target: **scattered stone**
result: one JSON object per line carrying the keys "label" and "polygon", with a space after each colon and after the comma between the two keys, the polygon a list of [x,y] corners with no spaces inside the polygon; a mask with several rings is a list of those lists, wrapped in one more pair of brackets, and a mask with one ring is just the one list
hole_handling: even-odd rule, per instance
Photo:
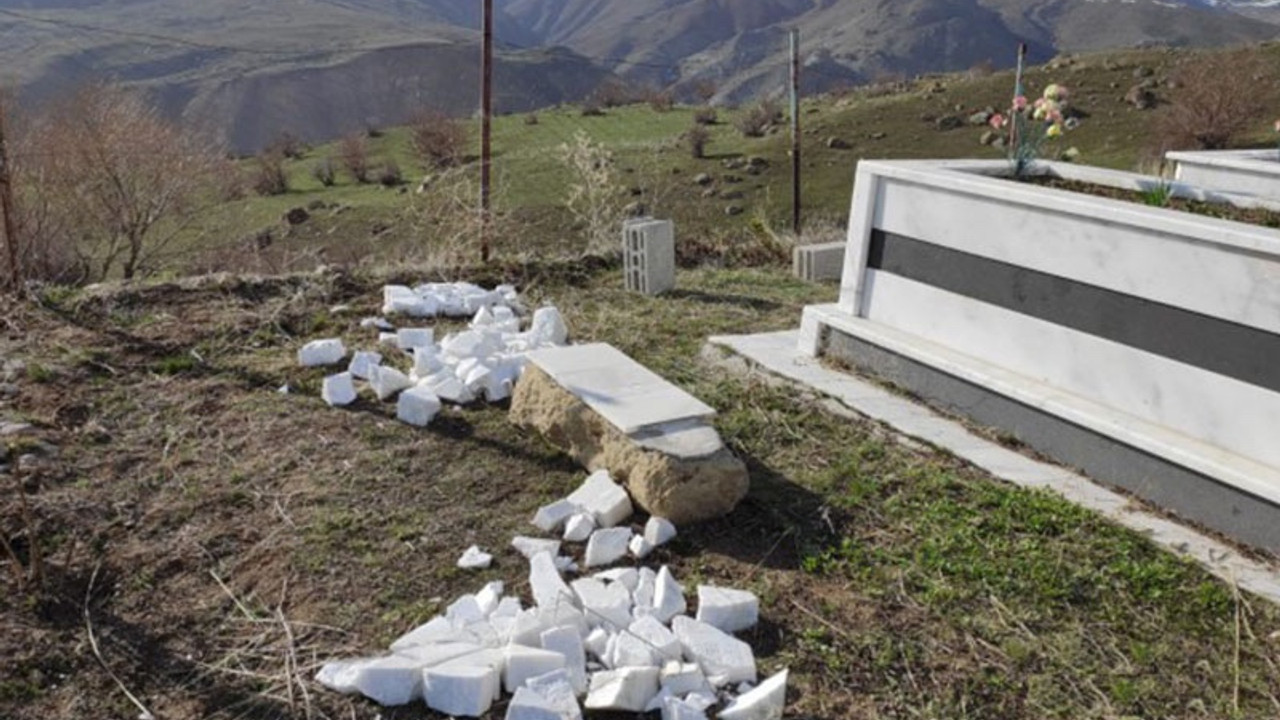
{"label": "scattered stone", "polygon": [[768,678],[757,687],[739,697],[718,713],[720,720],[781,720],[784,709],[788,671],[784,670]]}
{"label": "scattered stone", "polygon": [[509,645],[504,652],[503,684],[508,693],[513,693],[528,680],[565,667],[565,657],[557,652],[518,645]]}
{"label": "scattered stone", "polygon": [[392,642],[390,649],[394,652],[413,647],[441,643],[463,641],[467,639],[446,617],[436,616],[426,623],[421,625]]}
{"label": "scattered stone", "polygon": [[309,342],[298,351],[298,359],[301,366],[308,367],[317,367],[338,364],[346,355],[345,347],[340,339],[333,338]]}
{"label": "scattered stone", "polygon": [[419,427],[426,427],[432,422],[442,409],[441,399],[428,389],[419,387],[406,390],[400,394],[397,403],[397,419],[405,423]]}
{"label": "scattered stone", "polygon": [[744,192],[740,190],[729,190],[719,194],[719,198],[726,200],[742,200],[745,196]]}
{"label": "scattered stone", "polygon": [[999,136],[994,130],[987,130],[979,138],[979,142],[981,145],[988,146],[992,145]]}
{"label": "scattered stone", "polygon": [[499,691],[499,672],[493,667],[446,666],[423,669],[423,689],[426,705],[432,709],[450,716],[479,717],[487,713]]}
{"label": "scattered stone", "polygon": [[585,553],[585,566],[589,568],[610,565],[621,559],[627,552],[629,544],[633,536],[632,530],[628,527],[597,529],[589,538]]}
{"label": "scattered stone", "polygon": [[655,581],[653,600],[653,616],[663,623],[668,623],[675,617],[685,612],[686,604],[682,588],[676,581],[668,567],[664,566],[658,571]]}
{"label": "scattered stone", "polygon": [[19,422],[4,421],[0,423],[0,437],[12,437],[31,434],[36,429],[31,424]]}
{"label": "scattered stone", "polygon": [[586,651],[581,634],[577,628],[562,626],[544,631],[539,638],[543,649],[561,654],[565,661],[565,670],[574,694],[583,694],[587,690],[586,659]]}
{"label": "scattered stone", "polygon": [[527,687],[522,687],[517,689],[508,706],[505,720],[565,720],[553,704],[535,691]]}
{"label": "scattered stone", "polygon": [[843,150],[850,148],[850,144],[841,138],[837,137],[829,137],[825,143],[827,148]]}
{"label": "scattered stone", "polygon": [[880,131],[869,133],[869,139],[875,140],[879,140],[887,138],[887,133]]}
{"label": "scattered stone", "polygon": [[302,207],[295,207],[286,212],[283,218],[287,225],[294,226],[300,225],[310,220],[310,215],[306,209]]}
{"label": "scattered stone", "polygon": [[655,548],[666,544],[676,537],[677,531],[675,525],[668,520],[664,518],[652,515],[646,523],[643,534],[645,539]]}
{"label": "scattered stone", "polygon": [[624,488],[614,482],[608,470],[597,470],[589,475],[584,484],[568,496],[567,501],[591,513],[597,525],[603,528],[612,528],[629,518],[634,511],[630,498]]}
{"label": "scattered stone", "polygon": [[735,216],[741,215],[745,210],[743,207],[735,204],[731,204],[725,208],[725,214],[730,217]]}
{"label": "scattered stone", "polygon": [[321,685],[336,692],[347,695],[356,694],[359,690],[355,683],[359,668],[370,659],[352,659],[326,662],[316,674],[315,679]]}
{"label": "scattered stone", "polygon": [[663,689],[669,690],[671,694],[681,696],[708,689],[710,687],[700,667],[695,663],[684,663],[677,659],[665,663],[661,669],[660,676],[660,683]]}
{"label": "scattered stone", "polygon": [[647,206],[642,201],[633,201],[624,206],[623,211],[624,216],[633,218],[642,217],[647,214]]}
{"label": "scattered stone", "polygon": [[627,567],[625,568],[617,568],[596,573],[593,577],[611,583],[618,583],[627,588],[628,592],[633,592],[638,585],[639,577],[639,572],[634,568]]}
{"label": "scattered stone", "polygon": [[526,558],[531,560],[539,554],[545,553],[555,556],[559,553],[561,541],[520,536],[515,536],[510,545]]}
{"label": "scattered stone", "polygon": [[352,378],[352,373],[345,372],[326,377],[323,382],[322,393],[323,400],[329,405],[335,407],[347,406],[356,400],[357,394]]}
{"label": "scattered stone", "polygon": [[940,117],[935,121],[936,127],[941,131],[949,131],[965,126],[965,121],[957,115],[949,114]]}
{"label": "scattered stone", "polygon": [[415,350],[419,348],[434,348],[434,330],[431,328],[402,328],[397,331],[397,344],[400,349],[406,351]]}
{"label": "scattered stone", "polygon": [[681,644],[685,656],[695,661],[703,670],[711,684],[717,687],[744,681],[754,682],[756,678],[755,660],[751,648],[745,643],[705,623],[680,615],[672,620],[672,631]]}
{"label": "scattered stone", "polygon": [[558,720],[582,720],[582,711],[576,696],[586,693],[586,686],[581,690],[576,689],[571,679],[566,671],[558,670],[530,679],[526,683],[526,688],[540,695],[547,704],[554,709]]}
{"label": "scattered stone", "polygon": [[397,369],[389,366],[374,366],[369,373],[369,384],[380,401],[385,401],[402,391],[414,386],[413,382],[403,373]]}
{"label": "scattered stone", "polygon": [[991,112],[983,110],[974,113],[969,116],[967,120],[970,125],[977,126],[984,126],[988,124],[992,116]]}
{"label": "scattered stone", "polygon": [[658,663],[652,649],[641,639],[629,633],[623,632],[611,637],[605,660],[605,665],[612,669],[619,669],[629,667],[656,667]]}
{"label": "scattered stone", "polygon": [[572,582],[572,588],[585,612],[588,624],[594,627],[608,624],[615,630],[625,628],[631,623],[633,599],[625,587],[617,583],[606,584],[596,578],[581,578]]}
{"label": "scattered stone", "polygon": [[536,604],[542,608],[553,608],[563,604],[573,605],[575,593],[564,582],[556,565],[551,553],[544,552],[536,555],[530,560],[530,574],[529,579],[532,595]]}
{"label": "scattered stone", "polygon": [[542,531],[549,533],[554,533],[559,531],[571,517],[578,513],[578,506],[567,500],[560,500],[539,508],[531,522]]}
{"label": "scattered stone", "polygon": [[422,697],[422,669],[424,664],[421,660],[401,655],[393,655],[386,657],[369,660],[361,663],[352,669],[351,685],[359,693],[381,705],[389,707],[405,705]]}
{"label": "scattered stone", "polygon": [[725,174],[722,178],[723,182],[727,184],[737,184],[743,182],[743,178],[740,176],[732,174]]}
{"label": "scattered stone", "polygon": [[1139,110],[1146,110],[1154,108],[1158,102],[1155,93],[1149,89],[1139,85],[1135,85],[1129,89],[1123,99],[1124,102],[1131,105]]}
{"label": "scattered stone", "polygon": [[658,667],[642,667],[599,672],[592,676],[589,693],[584,706],[592,710],[612,710],[636,712],[643,712],[649,701],[658,691]]}
{"label": "scattered stone", "polygon": [[628,549],[633,557],[639,559],[643,559],[651,553],[654,547],[643,535],[636,534],[629,541]]}
{"label": "scattered stone", "polygon": [[348,367],[348,371],[351,376],[358,379],[368,380],[373,368],[381,365],[383,357],[379,352],[373,352],[358,351],[353,354],[353,357]]}
{"label": "scattered stone", "polygon": [[537,309],[532,318],[529,333],[530,346],[565,345],[568,340],[568,330],[561,314],[556,307],[547,306]]}
{"label": "scattered stone", "polygon": [[666,697],[661,708],[661,720],[706,720],[705,711],[696,705],[675,697]]}
{"label": "scattered stone", "polygon": [[1154,74],[1154,70],[1148,67],[1143,66],[1139,66],[1134,69],[1132,74],[1135,79],[1139,79],[1149,77]]}
{"label": "scattered stone", "polygon": [[677,661],[681,659],[682,651],[680,643],[668,628],[656,619],[650,616],[642,616],[633,621],[629,627],[628,632],[642,641],[654,654],[659,664],[663,665],[670,661]]}
{"label": "scattered stone", "polygon": [[585,542],[596,528],[593,514],[587,513],[576,513],[566,521],[563,539],[570,542]]}
{"label": "scattered stone", "polygon": [[728,633],[737,632],[754,626],[758,621],[758,597],[747,591],[703,585],[698,588],[698,609],[696,619]]}
{"label": "scattered stone", "polygon": [[714,180],[713,180],[712,176],[706,173],[698,173],[693,180],[694,183],[701,186],[706,186],[712,184]]}

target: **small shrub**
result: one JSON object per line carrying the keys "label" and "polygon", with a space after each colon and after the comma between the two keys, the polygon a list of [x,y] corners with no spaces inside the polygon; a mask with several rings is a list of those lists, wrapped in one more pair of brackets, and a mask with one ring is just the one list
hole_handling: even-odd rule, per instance
{"label": "small shrub", "polygon": [[1241,50],[1215,53],[1190,61],[1175,73],[1173,78],[1179,90],[1160,119],[1158,129],[1163,150],[1182,148],[1219,149],[1227,147],[1235,136],[1257,122],[1275,95],[1274,82],[1255,50]]}
{"label": "small shrub", "polygon": [[362,135],[357,133],[344,137],[339,143],[339,156],[342,165],[357,183],[368,183],[370,170],[369,163],[367,139]]}
{"label": "small shrub", "polygon": [[715,125],[718,120],[718,113],[714,108],[708,107],[703,107],[695,110],[693,117],[694,122],[700,125]]}
{"label": "small shrub", "polygon": [[326,157],[314,164],[312,172],[313,177],[325,187],[331,187],[335,185],[336,181],[336,173],[333,161],[331,157]]}
{"label": "small shrub", "polygon": [[368,125],[365,130],[365,136],[371,139],[375,139],[383,137],[384,133],[382,129],[372,125]]}
{"label": "small shrub", "polygon": [[606,114],[601,104],[594,97],[589,97],[581,104],[581,115],[584,117],[600,117]]}
{"label": "small shrub", "polygon": [[253,183],[254,191],[261,196],[273,196],[285,194],[289,189],[288,178],[284,166],[284,155],[273,151],[267,151],[260,154],[257,158],[257,172]]}
{"label": "small shrub", "polygon": [[613,108],[620,107],[634,103],[638,97],[634,89],[620,79],[610,79],[605,81],[591,94],[596,104],[604,108]]}
{"label": "small shrub", "polygon": [[764,137],[769,127],[778,122],[781,116],[781,111],[777,103],[766,98],[750,108],[737,119],[735,125],[744,137]]}
{"label": "small shrub", "polygon": [[670,92],[664,91],[654,91],[650,93],[649,102],[650,107],[656,112],[669,112],[674,106],[674,97]]}
{"label": "small shrub", "polygon": [[709,80],[700,80],[693,85],[693,96],[700,102],[704,104],[709,103],[715,96],[718,90],[716,84]]}
{"label": "small shrub", "polygon": [[303,159],[307,149],[305,145],[299,137],[290,132],[286,131],[281,133],[273,143],[267,148],[267,152],[274,152],[288,159],[298,160]]}
{"label": "small shrub", "polygon": [[445,168],[460,165],[463,159],[468,140],[466,128],[456,120],[436,110],[425,109],[415,114],[410,124],[410,143],[419,161],[428,169]]}
{"label": "small shrub", "polygon": [[571,176],[564,205],[584,232],[586,252],[599,253],[610,252],[617,248],[617,236],[624,218],[626,202],[612,154],[604,145],[593,142],[585,132],[580,130],[576,133],[572,142],[562,145],[559,149],[560,156]]}
{"label": "small shrub", "polygon": [[524,120],[524,124],[530,126],[539,125],[539,116],[535,113],[530,113],[525,116]]}
{"label": "small shrub", "polygon": [[706,146],[711,142],[710,133],[702,124],[695,123],[685,134],[684,138],[689,148],[692,158],[697,159],[701,159],[705,158],[705,154]]}
{"label": "small shrub", "polygon": [[399,165],[393,161],[389,160],[380,167],[378,175],[378,180],[380,184],[386,187],[395,187],[403,184],[403,177]]}

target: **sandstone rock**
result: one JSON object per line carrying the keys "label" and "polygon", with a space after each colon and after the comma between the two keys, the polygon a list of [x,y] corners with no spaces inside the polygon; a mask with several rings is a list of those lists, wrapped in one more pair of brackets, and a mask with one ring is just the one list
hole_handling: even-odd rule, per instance
{"label": "sandstone rock", "polygon": [[1124,97],[1124,101],[1139,110],[1145,110],[1154,108],[1157,103],[1157,99],[1155,94],[1151,90],[1140,85],[1136,85],[1131,87]]}
{"label": "sandstone rock", "polygon": [[678,525],[721,516],[729,513],[746,494],[749,482],[746,466],[725,447],[716,429],[700,421],[687,421],[676,426],[644,430],[632,436],[623,433],[536,366],[530,365],[515,390],[509,418],[518,426],[536,431],[591,470],[608,469],[614,478],[626,486],[633,500],[650,514],[665,518]]}

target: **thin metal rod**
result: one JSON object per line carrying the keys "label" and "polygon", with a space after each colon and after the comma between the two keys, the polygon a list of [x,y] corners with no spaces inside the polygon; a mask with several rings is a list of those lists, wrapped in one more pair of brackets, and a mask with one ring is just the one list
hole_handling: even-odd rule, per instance
{"label": "thin metal rod", "polygon": [[7,145],[6,126],[6,111],[3,92],[0,92],[0,214],[2,221],[8,266],[8,273],[3,284],[7,289],[17,291],[21,286],[21,273],[19,249],[19,240],[17,236],[15,212],[13,198],[12,177]]}
{"label": "thin metal rod", "polygon": [[487,263],[490,257],[491,177],[492,154],[491,131],[493,104],[492,100],[494,23],[493,0],[483,0],[483,29],[481,151],[481,261]]}
{"label": "thin metal rod", "polygon": [[790,77],[790,103],[791,117],[793,194],[792,201],[792,232],[798,237],[801,232],[802,221],[801,212],[801,191],[802,187],[801,172],[801,160],[800,105],[800,75],[799,30],[791,29],[790,36],[791,70]]}

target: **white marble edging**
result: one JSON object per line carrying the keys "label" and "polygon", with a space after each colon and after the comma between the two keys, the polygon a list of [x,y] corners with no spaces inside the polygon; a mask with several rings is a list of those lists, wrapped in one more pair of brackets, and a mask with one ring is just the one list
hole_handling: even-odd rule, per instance
{"label": "white marble edging", "polygon": [[980,437],[931,410],[850,375],[823,367],[818,360],[797,349],[800,342],[796,330],[747,336],[710,337],[707,356],[713,363],[732,367],[732,360],[724,356],[724,348],[746,359],[751,367],[792,382],[802,384],[830,397],[858,415],[882,422],[900,433],[947,450],[1000,479],[1025,487],[1046,489],[1145,535],[1158,544],[1196,561],[1216,576],[1280,605],[1280,570],[1275,565],[1248,559],[1228,545],[1174,521],[1145,512],[1126,497],[1064,468],[1035,460]]}

